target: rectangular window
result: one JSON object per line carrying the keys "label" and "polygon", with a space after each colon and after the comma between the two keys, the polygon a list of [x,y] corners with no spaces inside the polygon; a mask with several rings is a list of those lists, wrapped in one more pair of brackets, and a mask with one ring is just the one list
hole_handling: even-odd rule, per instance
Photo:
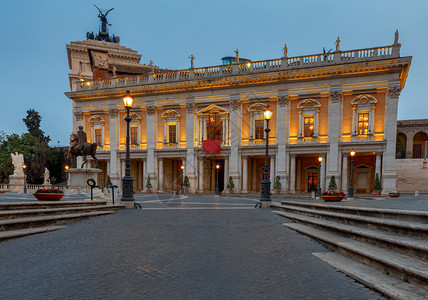
{"label": "rectangular window", "polygon": [[95,141],[99,147],[100,146],[102,145],[102,129],[95,129]]}
{"label": "rectangular window", "polygon": [[177,130],[176,125],[169,125],[168,128],[168,132],[169,138],[168,142],[170,143],[174,143],[174,145],[177,141],[176,128]]}
{"label": "rectangular window", "polygon": [[358,134],[360,135],[364,135],[368,134],[369,116],[369,114],[367,113],[360,113],[362,114],[358,114]]}
{"label": "rectangular window", "polygon": [[305,117],[304,120],[304,137],[312,137],[314,133],[314,117]]}
{"label": "rectangular window", "polygon": [[130,127],[130,144],[135,145],[139,144],[138,143],[138,127]]}
{"label": "rectangular window", "polygon": [[222,140],[222,123],[220,118],[220,114],[216,113],[210,113],[209,116],[207,124],[207,139],[210,140]]}
{"label": "rectangular window", "polygon": [[264,120],[255,120],[255,133],[254,138],[257,139],[263,139],[264,135]]}

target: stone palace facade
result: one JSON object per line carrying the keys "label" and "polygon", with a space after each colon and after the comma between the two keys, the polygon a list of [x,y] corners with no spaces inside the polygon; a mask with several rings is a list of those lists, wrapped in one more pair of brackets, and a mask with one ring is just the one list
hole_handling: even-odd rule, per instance
{"label": "stone palace facade", "polygon": [[[215,187],[216,164],[220,164],[219,177],[220,190],[225,189],[229,175],[233,178],[236,193],[259,192],[262,178],[265,152],[263,111],[268,108],[274,111],[270,122],[269,147],[270,179],[280,176],[283,193],[307,192],[316,187],[318,179],[323,190],[327,188],[330,178],[334,175],[340,189],[347,192],[350,179],[350,150],[357,151],[353,161],[353,182],[356,193],[372,192],[375,173],[380,175],[384,194],[396,189],[395,163],[397,131],[397,108],[400,92],[404,88],[412,57],[400,57],[400,46],[397,36],[392,46],[342,51],[338,40],[335,52],[287,58],[286,50],[282,58],[180,70],[161,69],[151,64],[139,64],[141,56],[135,51],[117,44],[92,40],[72,42],[67,46],[68,60],[71,71],[69,75],[71,91],[66,94],[73,102],[73,129],[82,124],[91,142],[97,142],[101,172],[97,181],[101,188],[105,186],[107,174],[120,187],[125,166],[126,112],[121,99],[129,91],[135,98],[131,113],[130,131],[131,153],[131,174],[134,179],[134,191],[144,191],[148,174],[155,192],[170,192],[179,190],[181,179],[181,165],[185,166],[184,173],[189,177],[192,193],[213,192]],[[215,151],[208,151],[202,146],[210,140],[221,147]],[[320,166],[318,156],[324,156]]]}

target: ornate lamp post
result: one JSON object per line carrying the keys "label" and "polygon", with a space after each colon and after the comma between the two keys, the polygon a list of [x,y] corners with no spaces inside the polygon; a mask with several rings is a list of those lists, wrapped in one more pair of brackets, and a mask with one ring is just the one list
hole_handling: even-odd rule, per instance
{"label": "ornate lamp post", "polygon": [[266,121],[266,130],[265,128],[266,136],[266,143],[264,173],[263,179],[261,183],[261,197],[260,199],[261,203],[261,207],[270,207],[271,200],[270,195],[270,187],[271,183],[269,179],[269,173],[268,152],[268,142],[270,129],[269,128],[269,122],[272,116],[273,112],[270,110],[265,110],[264,113],[264,118]]}
{"label": "ornate lamp post", "polygon": [[66,189],[69,189],[68,176],[68,172],[67,172],[69,168],[69,166],[67,165],[65,165],[66,180]]}
{"label": "ornate lamp post", "polygon": [[319,165],[319,169],[317,183],[317,188],[316,199],[320,199],[321,197],[321,189],[320,185],[321,171],[323,157],[321,156],[318,157]]}
{"label": "ornate lamp post", "polygon": [[126,129],[126,147],[125,170],[125,175],[122,179],[122,185],[123,191],[121,201],[125,201],[125,207],[130,208],[134,208],[135,200],[133,194],[133,179],[130,173],[130,130],[129,124],[131,120],[129,113],[133,103],[134,98],[131,96],[128,90],[126,94],[123,98],[123,102],[125,107],[127,111],[127,115],[125,119],[127,124]]}
{"label": "ornate lamp post", "polygon": [[25,172],[27,167],[24,163],[22,167],[23,168],[24,176],[24,194],[27,194],[26,177],[26,173]]}
{"label": "ornate lamp post", "polygon": [[180,194],[182,195],[186,194],[184,192],[184,172],[185,166],[183,165],[181,165],[181,189]]}
{"label": "ornate lamp post", "polygon": [[350,153],[351,158],[350,169],[350,184],[348,190],[348,194],[347,199],[353,199],[354,195],[353,180],[353,157],[355,156],[356,152],[353,150],[351,150]]}
{"label": "ornate lamp post", "polygon": [[218,164],[216,164],[216,178],[215,193],[216,196],[219,196],[219,190],[218,183],[219,171],[220,165]]}

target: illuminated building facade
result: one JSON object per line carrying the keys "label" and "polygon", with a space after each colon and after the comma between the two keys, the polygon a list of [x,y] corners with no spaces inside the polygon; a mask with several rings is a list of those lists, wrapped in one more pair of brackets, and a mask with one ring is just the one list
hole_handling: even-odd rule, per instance
{"label": "illuminated building facade", "polygon": [[[307,192],[316,187],[319,180],[323,191],[328,185],[329,179],[334,175],[340,189],[347,192],[350,176],[350,151],[355,150],[353,180],[356,193],[372,192],[375,173],[380,175],[384,194],[396,189],[395,163],[397,130],[397,108],[400,92],[404,87],[412,57],[400,57],[400,45],[397,38],[393,45],[341,52],[339,41],[335,52],[295,57],[284,57],[276,59],[170,71],[139,63],[141,56],[135,51],[116,44],[97,41],[72,42],[67,47],[70,70],[69,74],[71,90],[65,94],[73,101],[73,129],[82,125],[91,141],[99,144],[98,157],[102,171],[98,183],[103,188],[108,174],[115,184],[119,184],[124,171],[126,125],[124,119],[126,112],[121,98],[128,90],[135,98],[131,113],[131,173],[136,191],[144,191],[147,175],[151,178],[152,190],[160,192],[178,191],[181,180],[181,165],[185,166],[184,174],[189,178],[192,193],[215,191],[215,164],[220,164],[220,190],[224,189],[230,176],[233,180],[236,193],[259,192],[263,174],[264,156],[264,127],[263,111],[268,108],[274,111],[269,126],[270,177],[273,185],[274,177],[279,175],[283,193]],[[319,155],[324,157],[319,171]]]}

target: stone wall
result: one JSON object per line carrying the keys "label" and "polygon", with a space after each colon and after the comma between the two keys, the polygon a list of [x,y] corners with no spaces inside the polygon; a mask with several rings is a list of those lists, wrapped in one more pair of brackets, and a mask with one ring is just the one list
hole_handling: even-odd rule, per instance
{"label": "stone wall", "polygon": [[395,162],[397,177],[397,190],[400,192],[409,192],[414,193],[415,191],[424,192],[428,192],[428,168],[423,169],[423,163],[424,159],[396,159]]}

